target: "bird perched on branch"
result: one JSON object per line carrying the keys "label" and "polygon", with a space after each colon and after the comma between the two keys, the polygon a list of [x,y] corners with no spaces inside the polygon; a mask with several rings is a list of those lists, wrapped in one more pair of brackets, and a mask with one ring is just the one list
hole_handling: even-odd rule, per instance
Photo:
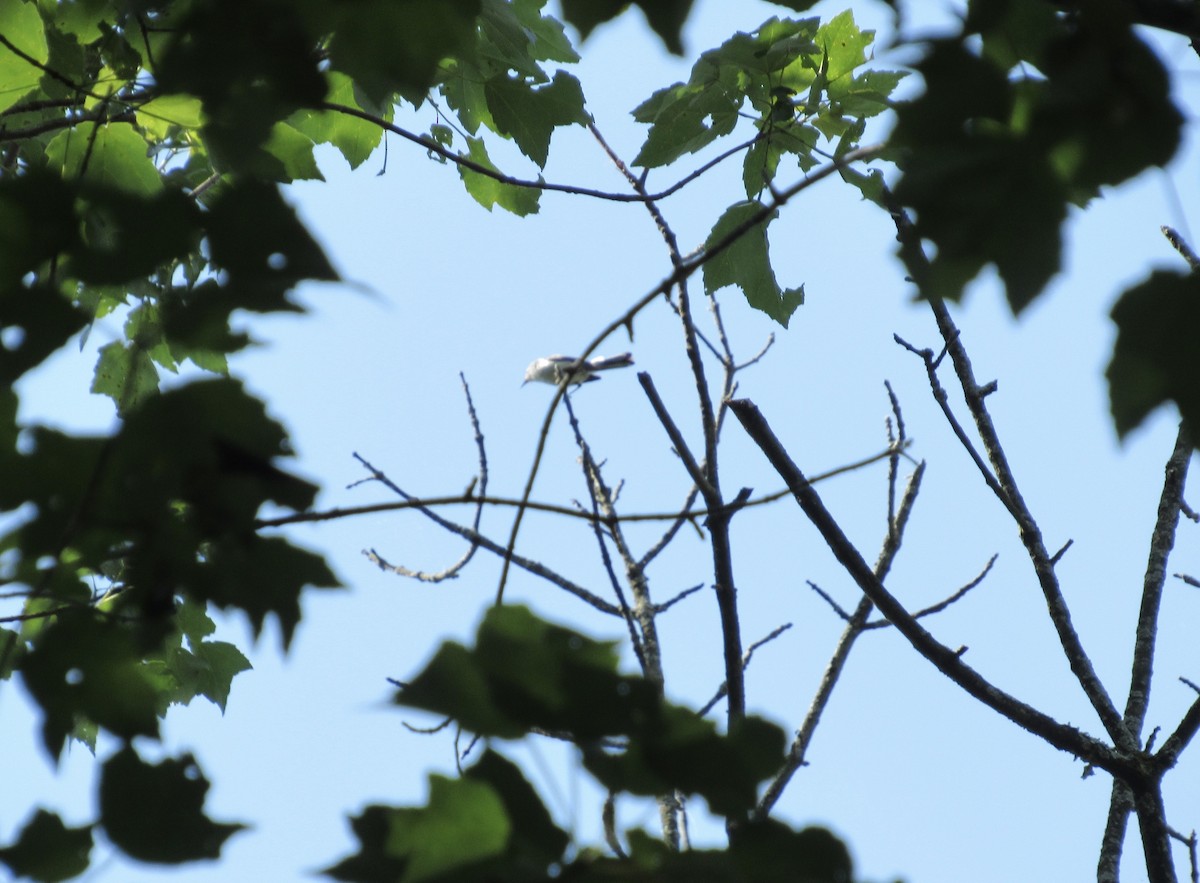
{"label": "bird perched on branch", "polygon": [[557,386],[566,383],[576,385],[600,379],[598,372],[630,366],[634,363],[630,352],[614,356],[598,357],[584,360],[576,366],[578,358],[561,355],[553,355],[536,359],[526,368],[523,385],[533,380]]}

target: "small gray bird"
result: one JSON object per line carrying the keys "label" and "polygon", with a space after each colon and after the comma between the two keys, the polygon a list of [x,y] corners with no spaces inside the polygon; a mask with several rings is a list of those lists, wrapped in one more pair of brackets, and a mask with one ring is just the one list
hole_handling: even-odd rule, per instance
{"label": "small gray bird", "polygon": [[526,368],[523,385],[533,380],[557,386],[565,382],[574,385],[600,379],[598,372],[633,365],[632,353],[624,353],[616,356],[598,357],[585,360],[573,372],[571,369],[578,359],[562,355],[553,355],[536,359]]}

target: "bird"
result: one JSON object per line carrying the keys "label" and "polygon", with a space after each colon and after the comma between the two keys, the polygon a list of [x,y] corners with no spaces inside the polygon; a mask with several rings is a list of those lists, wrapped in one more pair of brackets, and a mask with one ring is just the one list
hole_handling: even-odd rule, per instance
{"label": "bird", "polygon": [[566,383],[576,385],[600,379],[598,372],[633,365],[632,353],[624,353],[616,356],[598,357],[583,360],[573,371],[572,367],[579,361],[576,357],[571,357],[558,354],[539,358],[529,364],[525,372],[523,385],[532,381],[537,381],[557,386]]}

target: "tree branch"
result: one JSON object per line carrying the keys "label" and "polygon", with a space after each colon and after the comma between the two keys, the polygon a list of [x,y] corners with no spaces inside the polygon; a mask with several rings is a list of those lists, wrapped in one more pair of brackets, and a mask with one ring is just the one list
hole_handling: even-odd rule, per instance
{"label": "tree branch", "polygon": [[1181,423],[1173,451],[1165,466],[1165,478],[1150,546],[1135,637],[1130,687],[1124,715],[1125,724],[1134,739],[1140,739],[1150,695],[1159,616],[1163,590],[1167,574],[1167,562],[1175,541],[1175,536],[1179,521],[1180,506],[1193,446],[1189,436]]}
{"label": "tree branch", "polygon": [[786,483],[804,512],[821,534],[835,556],[861,589],[919,653],[950,679],[981,702],[1058,749],[1077,756],[1118,776],[1135,780],[1145,776],[1144,770],[1124,752],[1118,752],[1091,736],[1071,726],[1063,724],[996,687],[962,661],[958,654],[936,640],[884,587],[825,507],[818,495],[789,457],[754,404],[746,400],[735,400],[729,404],[735,415]]}
{"label": "tree branch", "polygon": [[1052,557],[1045,547],[1040,528],[1023,499],[984,399],[996,387],[978,383],[959,331],[944,301],[928,288],[928,259],[905,211],[885,188],[884,198],[896,227],[902,258],[930,307],[989,462],[994,481],[988,481],[1016,522],[1020,538],[1026,550],[1068,663],[1114,744],[1127,752],[1137,752],[1138,746],[1097,674],[1075,630],[1055,572]]}

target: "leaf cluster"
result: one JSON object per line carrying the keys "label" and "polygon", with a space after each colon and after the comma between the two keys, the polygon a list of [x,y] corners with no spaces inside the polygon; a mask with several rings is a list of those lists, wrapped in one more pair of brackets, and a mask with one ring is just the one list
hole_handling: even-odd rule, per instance
{"label": "leaf cluster", "polygon": [[[656,684],[618,672],[616,646],[537,618],[523,606],[493,607],[479,627],[472,647],[446,641],[422,671],[396,693],[396,704],[448,716],[479,737],[509,740],[540,732],[575,742],[582,748],[585,767],[612,794],[652,795],[676,792],[703,796],[715,813],[741,818],[754,804],[757,785],[782,764],[784,735],[774,724],[748,717],[734,733],[718,735],[712,723],[663,699]],[[419,808],[371,806],[351,822],[360,850],[327,870],[328,876],[344,881],[603,880],[761,880],[845,881],[851,879],[851,862],[845,846],[825,830],[812,828],[797,833],[775,822],[747,822],[737,828],[729,850],[674,852],[639,830],[628,831],[629,856],[621,861],[586,853],[567,861],[568,836],[557,825],[518,768],[490,746],[458,781],[431,775],[428,804]]]}

